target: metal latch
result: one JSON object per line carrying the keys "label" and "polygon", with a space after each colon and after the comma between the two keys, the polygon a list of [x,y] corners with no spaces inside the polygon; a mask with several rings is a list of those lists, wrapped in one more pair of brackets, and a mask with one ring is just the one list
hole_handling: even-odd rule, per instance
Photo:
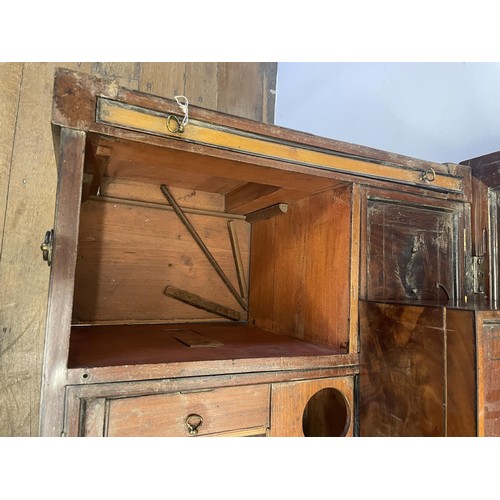
{"label": "metal latch", "polygon": [[54,235],[54,230],[52,229],[47,231],[45,235],[44,241],[42,243],[40,247],[42,251],[43,256],[43,260],[47,262],[48,266],[51,266],[52,260],[53,243]]}
{"label": "metal latch", "polygon": [[485,293],[485,256],[473,256],[472,259],[473,286],[474,293],[483,294]]}

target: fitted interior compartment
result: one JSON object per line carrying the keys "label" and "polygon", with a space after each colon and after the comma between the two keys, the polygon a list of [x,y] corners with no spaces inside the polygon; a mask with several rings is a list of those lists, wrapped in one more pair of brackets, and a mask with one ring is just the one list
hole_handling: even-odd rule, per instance
{"label": "fitted interior compartment", "polygon": [[[87,150],[80,220],[73,309],[73,325],[70,349],[70,366],[101,366],[121,350],[115,347],[127,338],[130,351],[151,352],[141,362],[273,356],[278,355],[308,355],[344,353],[348,351],[350,288],[351,245],[352,185],[329,178],[285,169],[277,170],[253,163],[251,158],[240,161],[128,141],[89,136]],[[150,347],[177,324],[178,329],[206,336],[203,328],[212,324],[220,327],[219,333],[212,329],[207,341],[213,345],[186,345],[176,339],[165,341],[155,355]],[[123,353],[112,363],[133,362],[133,358]],[[168,191],[174,201],[168,200],[161,186]]]}

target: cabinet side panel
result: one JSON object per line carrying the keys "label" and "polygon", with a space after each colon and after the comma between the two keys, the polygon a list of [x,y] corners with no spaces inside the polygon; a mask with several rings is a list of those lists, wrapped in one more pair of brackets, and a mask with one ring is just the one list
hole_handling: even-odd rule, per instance
{"label": "cabinet side panel", "polygon": [[284,215],[254,224],[252,231],[250,283],[250,317],[253,324],[277,333],[293,335],[307,341],[327,345],[334,348],[344,347],[349,338],[349,302],[351,226],[351,186],[324,192],[293,203]]}
{"label": "cabinet side panel", "polygon": [[361,301],[359,310],[360,316],[360,381],[359,392],[360,406],[359,411],[361,436],[445,436],[445,412],[444,408],[445,378],[443,315],[443,309],[437,308],[376,303]]}
{"label": "cabinet side panel", "polygon": [[71,324],[71,306],[73,298],[73,283],[77,254],[78,219],[81,195],[81,183],[83,172],[85,141],[86,136],[84,132],[70,129],[61,129],[60,148],[58,159],[59,176],[57,201],[54,225],[54,243],[47,312],[46,333],[41,397],[40,432],[42,436],[59,436],[63,430],[63,405],[64,387],[66,383],[68,350]]}
{"label": "cabinet side panel", "polygon": [[446,321],[447,386],[447,436],[468,437],[476,435],[476,397],[474,316],[473,311],[447,310]]}
{"label": "cabinet side panel", "polygon": [[500,437],[500,320],[489,322],[484,321],[480,318],[477,325],[478,365],[478,435],[483,436],[496,437]]}

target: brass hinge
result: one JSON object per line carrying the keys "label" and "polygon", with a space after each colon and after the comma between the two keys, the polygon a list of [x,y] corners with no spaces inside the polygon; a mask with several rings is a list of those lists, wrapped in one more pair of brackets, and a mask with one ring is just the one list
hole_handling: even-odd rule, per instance
{"label": "brass hinge", "polygon": [[473,256],[472,259],[473,288],[474,293],[481,294],[485,293],[485,256]]}

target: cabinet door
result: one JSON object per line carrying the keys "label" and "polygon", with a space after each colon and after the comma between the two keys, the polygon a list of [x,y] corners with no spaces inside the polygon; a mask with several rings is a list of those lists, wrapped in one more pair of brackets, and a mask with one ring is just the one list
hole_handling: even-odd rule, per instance
{"label": "cabinet door", "polygon": [[369,190],[364,201],[364,214],[365,220],[363,237],[366,243],[362,248],[362,285],[361,296],[369,300],[429,300],[447,302],[463,295],[464,231],[467,218],[467,213],[463,204],[441,200],[432,200],[413,196]]}
{"label": "cabinet door", "polygon": [[445,425],[445,376],[446,372],[445,355],[444,308],[428,307],[378,303],[361,301],[359,305],[360,321],[360,358],[359,411],[361,436],[444,436],[446,432]]}

